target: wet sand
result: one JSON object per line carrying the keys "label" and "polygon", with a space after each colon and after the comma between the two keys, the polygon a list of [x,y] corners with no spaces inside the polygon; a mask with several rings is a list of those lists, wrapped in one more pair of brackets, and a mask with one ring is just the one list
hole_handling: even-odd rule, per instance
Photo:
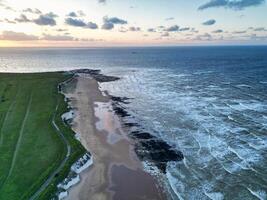
{"label": "wet sand", "polygon": [[66,92],[66,96],[71,100],[70,104],[75,110],[75,115],[73,123],[73,130],[80,135],[81,142],[85,147],[93,155],[93,165],[85,171],[81,173],[81,182],[69,190],[69,196],[65,199],[72,200],[108,200],[112,199],[117,200],[161,200],[166,199],[160,187],[158,187],[157,182],[151,175],[143,171],[141,163],[134,152],[133,148],[134,146],[132,142],[127,136],[121,127],[119,118],[113,113],[109,97],[100,91],[97,81],[88,75],[82,74],[74,79],[75,88]]}

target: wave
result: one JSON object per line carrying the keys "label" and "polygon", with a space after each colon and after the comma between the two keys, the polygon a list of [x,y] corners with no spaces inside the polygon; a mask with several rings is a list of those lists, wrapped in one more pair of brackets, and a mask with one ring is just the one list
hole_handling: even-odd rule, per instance
{"label": "wave", "polygon": [[[238,181],[243,179],[246,186],[252,185],[260,179],[257,177],[266,174],[266,170],[262,169],[267,158],[264,153],[267,149],[267,139],[264,135],[264,124],[266,120],[266,101],[261,101],[262,97],[261,92],[253,93],[258,89],[253,84],[253,90],[249,96],[243,91],[252,86],[248,84],[241,84],[237,86],[236,81],[232,80],[223,81],[223,84],[214,79],[209,78],[210,74],[201,74],[201,76],[195,76],[192,72],[191,76],[179,76],[188,73],[168,74],[168,71],[162,71],[140,70],[126,76],[121,80],[116,83],[110,83],[114,86],[108,86],[111,90],[115,90],[114,95],[120,95],[129,97],[133,97],[130,104],[124,107],[134,116],[136,120],[155,135],[160,137],[172,144],[184,153],[184,161],[173,164],[168,164],[166,174],[167,180],[178,199],[223,199],[225,194],[231,195],[230,186],[238,185]],[[203,186],[203,180],[210,188]],[[250,180],[245,178],[250,176]]]}
{"label": "wave", "polygon": [[247,190],[254,196],[260,200],[266,200],[267,198],[266,192],[262,190],[254,191],[251,189],[247,187]]}

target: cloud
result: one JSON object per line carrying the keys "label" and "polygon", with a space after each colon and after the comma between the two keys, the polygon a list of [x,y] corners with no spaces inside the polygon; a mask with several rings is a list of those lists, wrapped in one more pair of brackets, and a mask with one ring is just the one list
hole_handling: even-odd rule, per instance
{"label": "cloud", "polygon": [[72,36],[68,35],[57,35],[43,34],[43,36],[41,37],[26,34],[22,32],[4,31],[0,35],[0,40],[19,41],[32,41],[37,40],[56,41],[92,41],[90,42],[104,41],[101,39],[84,39],[76,38]]}
{"label": "cloud", "polygon": [[162,34],[161,33],[161,37],[166,37],[170,36],[169,33],[170,32],[166,32]]}
{"label": "cloud", "polygon": [[9,10],[15,12],[16,12],[16,10],[9,6],[2,2],[4,1],[0,0],[0,7],[2,7],[7,10]]}
{"label": "cloud", "polygon": [[58,17],[57,15],[51,12],[49,13],[40,15],[38,18],[33,20],[32,22],[33,22],[38,25],[43,26],[55,26],[56,24],[56,22],[54,18]]}
{"label": "cloud", "polygon": [[129,31],[136,32],[141,31],[141,28],[139,27],[129,27]]}
{"label": "cloud", "polygon": [[141,30],[141,28],[140,27],[136,27],[132,26],[127,29],[124,27],[120,27],[119,32],[125,33],[129,31],[134,32],[140,32]]}
{"label": "cloud", "polygon": [[212,25],[213,25],[217,22],[215,21],[217,20],[211,19],[209,20],[208,20],[202,23],[204,25],[209,25],[207,26]]}
{"label": "cloud", "polygon": [[7,23],[14,24],[16,24],[16,21],[14,21],[10,20],[6,18],[3,20]]}
{"label": "cloud", "polygon": [[58,17],[57,15],[51,12],[50,13],[44,14],[39,15],[39,17],[35,19],[29,19],[26,15],[22,14],[17,18],[13,19],[17,22],[20,23],[34,23],[41,26],[55,26],[56,24],[55,18]]}
{"label": "cloud", "polygon": [[195,33],[199,33],[199,31],[194,28],[193,27],[190,31],[190,32]]}
{"label": "cloud", "polygon": [[42,13],[39,9],[35,8],[34,9],[30,8],[26,8],[28,9],[25,9],[21,12],[26,12],[34,14],[42,14]]}
{"label": "cloud", "polygon": [[255,34],[251,34],[253,35],[250,35],[250,39],[253,40],[261,40],[259,41],[267,40],[267,36],[259,36]]}
{"label": "cloud", "polygon": [[78,41],[92,42],[102,42],[106,40],[101,39],[87,38],[81,38],[83,39],[78,39]]}
{"label": "cloud", "polygon": [[219,29],[212,31],[212,33],[223,33],[223,30],[222,29]]}
{"label": "cloud", "polygon": [[167,21],[174,20],[174,17],[170,17],[168,18],[164,19]]}
{"label": "cloud", "polygon": [[83,17],[87,15],[81,10],[80,10],[76,12],[78,13],[80,17]]}
{"label": "cloud", "polygon": [[27,18],[27,16],[23,14],[21,14],[19,18],[15,18],[15,21],[20,23],[24,23],[31,22],[31,20]]}
{"label": "cloud", "polygon": [[114,28],[114,25],[118,24],[125,25],[123,24],[127,24],[129,23],[125,20],[121,19],[117,17],[113,17],[109,18],[110,17],[106,16],[104,17],[103,18],[103,22],[102,29],[106,30],[110,30]]}
{"label": "cloud", "polygon": [[106,30],[110,30],[114,28],[114,24],[110,23],[105,23],[102,25],[102,29]]}
{"label": "cloud", "polygon": [[92,22],[88,22],[87,24],[87,28],[92,29],[98,29],[98,25],[97,24]]}
{"label": "cloud", "polygon": [[179,26],[178,25],[174,25],[172,26],[171,26],[165,29],[164,31],[168,32],[172,32],[179,31]]}
{"label": "cloud", "polygon": [[194,39],[195,40],[199,40],[202,41],[200,40],[209,41],[213,39],[211,35],[207,33],[201,35],[197,35]]}
{"label": "cloud", "polygon": [[55,29],[55,31],[59,32],[63,32],[68,31],[68,29],[64,29],[58,28],[60,29]]}
{"label": "cloud", "polygon": [[81,10],[80,10],[76,12],[73,11],[67,14],[66,16],[69,17],[74,17],[72,18],[80,17],[84,17],[85,15],[85,13]]}
{"label": "cloud", "polygon": [[42,39],[40,40],[55,41],[71,41],[78,40],[74,38],[74,37],[66,35],[55,35],[43,34],[43,37],[39,39]]}
{"label": "cloud", "polygon": [[231,33],[235,34],[243,34],[248,32],[246,31],[235,31]]}
{"label": "cloud", "polygon": [[65,21],[66,24],[71,26],[80,27],[85,27],[86,25],[86,24],[83,20],[70,18],[66,18]]}
{"label": "cloud", "polygon": [[202,10],[210,8],[215,8],[222,7],[237,10],[241,10],[247,7],[256,6],[263,4],[266,1],[264,0],[210,0],[210,1],[202,5],[197,9]]}
{"label": "cloud", "polygon": [[189,27],[185,27],[183,28],[179,28],[179,32],[180,30],[181,32],[190,30],[190,28]]}
{"label": "cloud", "polygon": [[98,0],[98,3],[102,3],[104,4],[108,1],[106,0]]}
{"label": "cloud", "polygon": [[6,31],[2,31],[4,32],[0,35],[0,40],[4,40],[19,41],[24,41],[37,40],[40,38],[36,37],[38,36],[30,35],[20,32]]}
{"label": "cloud", "polygon": [[153,28],[148,28],[147,31],[150,32],[155,32],[157,31]]}
{"label": "cloud", "polygon": [[181,28],[177,25],[172,25],[174,26],[171,26],[167,28],[164,29],[164,31],[169,32],[179,32],[180,31],[181,32],[190,30],[190,28],[189,27],[185,27]]}
{"label": "cloud", "polygon": [[8,10],[15,12],[17,11],[13,8],[9,6],[6,6],[5,9]]}
{"label": "cloud", "polygon": [[65,21],[66,24],[71,26],[78,27],[86,28],[91,29],[97,29],[98,27],[99,26],[95,23],[91,22],[85,23],[83,20],[70,18],[66,18]]}
{"label": "cloud", "polygon": [[93,42],[99,41],[103,41],[100,39],[94,39],[90,38],[92,39],[82,38],[76,38],[67,34],[68,35],[57,35],[43,34],[43,37],[40,38],[40,40],[53,41],[88,41],[92,42],[95,41]]}
{"label": "cloud", "polygon": [[104,23],[120,24],[127,24],[128,22],[127,21],[116,17],[112,17],[110,18],[106,16],[106,17],[103,18]]}
{"label": "cloud", "polygon": [[77,17],[79,16],[75,13],[77,12],[69,12],[71,13],[67,14],[67,16],[72,17]]}
{"label": "cloud", "polygon": [[126,28],[122,27],[120,27],[119,30],[119,32],[124,33],[128,32],[128,30]]}
{"label": "cloud", "polygon": [[258,32],[263,31],[263,32],[267,31],[267,29],[263,27],[257,27],[259,28],[254,28],[254,31],[260,31]]}

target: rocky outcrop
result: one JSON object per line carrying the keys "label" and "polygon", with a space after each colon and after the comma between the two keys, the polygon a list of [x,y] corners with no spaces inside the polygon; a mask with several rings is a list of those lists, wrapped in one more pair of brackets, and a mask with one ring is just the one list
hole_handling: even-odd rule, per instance
{"label": "rocky outcrop", "polygon": [[[128,122],[127,120],[123,120],[124,125],[130,129],[134,128],[135,130],[130,132],[129,135],[135,142],[135,151],[138,156],[142,161],[146,161],[151,163],[155,165],[161,172],[166,173],[167,163],[171,161],[180,161],[184,159],[182,152],[178,151],[164,140],[155,136],[148,132],[142,131],[141,127],[138,123],[134,122]],[[113,108],[115,113],[123,119],[126,117],[130,117],[130,115],[124,108],[123,104],[128,104],[128,98],[116,97],[111,97],[112,103]]]}
{"label": "rocky outcrop", "polygon": [[101,72],[100,70],[84,69],[79,69],[75,70],[69,71],[69,73],[76,74],[87,74],[93,77],[96,81],[101,82],[109,82],[119,80],[120,78],[114,76],[110,76],[104,75],[99,72]]}

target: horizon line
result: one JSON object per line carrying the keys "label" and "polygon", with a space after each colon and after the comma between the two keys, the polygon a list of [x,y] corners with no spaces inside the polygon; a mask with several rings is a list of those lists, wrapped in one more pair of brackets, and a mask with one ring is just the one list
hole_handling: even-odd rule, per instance
{"label": "horizon line", "polygon": [[98,46],[0,46],[0,49],[7,48],[67,48],[77,48],[81,49],[90,48],[143,48],[164,47],[168,48],[169,47],[231,47],[242,46],[247,47],[252,46],[250,47],[257,46],[267,46],[267,44],[192,44],[184,45],[186,44],[182,44],[180,45],[116,45]]}

